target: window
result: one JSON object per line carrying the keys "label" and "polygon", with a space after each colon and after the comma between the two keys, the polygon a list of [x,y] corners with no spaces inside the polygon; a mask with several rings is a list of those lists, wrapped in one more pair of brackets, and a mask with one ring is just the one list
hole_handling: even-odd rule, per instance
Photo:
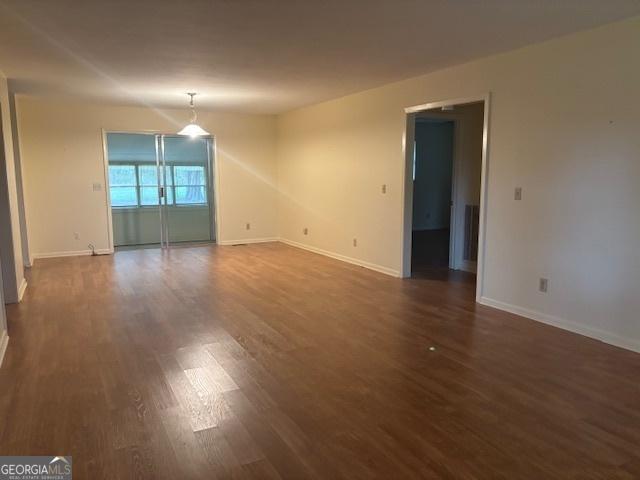
{"label": "window", "polygon": [[[158,206],[160,202],[159,193],[159,186],[163,181],[158,182],[158,168],[156,164],[144,163],[110,163],[109,168],[109,177],[111,201],[111,206],[128,208],[135,207]],[[166,200],[167,204],[176,206],[189,205],[204,205],[208,204],[207,195],[207,171],[205,165],[198,165],[181,164],[165,166]]]}
{"label": "window", "polygon": [[203,166],[180,165],[173,166],[173,172],[175,176],[175,183],[174,187],[176,204],[202,204],[207,202],[206,197],[206,183],[205,170]]}
{"label": "window", "polygon": [[111,198],[111,203],[113,207],[138,206],[137,190],[136,167],[131,165],[109,165],[109,178]]}
{"label": "window", "polygon": [[[159,194],[158,169],[155,164],[142,164],[138,166],[138,172],[140,195],[140,206],[155,206],[159,204]],[[167,204],[173,204],[172,178],[171,167],[167,165],[165,172],[166,172],[167,196]]]}

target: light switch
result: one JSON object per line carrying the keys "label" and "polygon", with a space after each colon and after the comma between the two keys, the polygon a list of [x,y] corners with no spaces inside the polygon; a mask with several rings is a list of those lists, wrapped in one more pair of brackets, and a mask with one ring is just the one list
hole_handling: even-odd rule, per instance
{"label": "light switch", "polygon": [[520,187],[516,187],[515,190],[514,195],[514,199],[517,200],[522,200],[522,188]]}
{"label": "light switch", "polygon": [[102,191],[102,184],[97,182],[95,183],[93,183],[92,187],[94,192],[97,192]]}

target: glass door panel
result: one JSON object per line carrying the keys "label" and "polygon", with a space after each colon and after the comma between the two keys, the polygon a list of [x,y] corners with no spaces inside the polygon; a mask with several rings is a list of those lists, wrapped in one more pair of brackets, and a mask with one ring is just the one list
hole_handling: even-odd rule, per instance
{"label": "glass door panel", "polygon": [[161,244],[160,208],[158,190],[158,165],[156,147],[156,135],[132,133],[108,133],[106,136],[108,165],[109,187],[113,227],[114,247],[140,245]]}
{"label": "glass door panel", "polygon": [[212,194],[211,183],[212,174],[211,167],[211,139],[164,135],[161,139],[161,156],[165,174],[163,183],[165,194],[163,200],[163,216],[165,220],[165,239],[170,243],[210,241],[214,239]]}

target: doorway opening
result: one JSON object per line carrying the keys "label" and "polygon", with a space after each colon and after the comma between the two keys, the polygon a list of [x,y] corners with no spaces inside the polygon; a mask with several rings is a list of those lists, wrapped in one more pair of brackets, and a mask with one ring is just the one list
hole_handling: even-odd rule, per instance
{"label": "doorway opening", "polygon": [[437,274],[445,278],[455,278],[457,272],[467,272],[458,274],[458,278],[474,281],[476,273],[481,271],[484,176],[486,169],[486,142],[487,98],[473,100],[442,102],[407,108],[407,133],[406,138],[407,172],[405,187],[405,217],[403,248],[403,277]]}
{"label": "doorway opening", "polygon": [[454,259],[451,254],[452,212],[453,207],[452,196],[454,132],[455,124],[453,120],[440,119],[436,117],[417,116],[415,123],[413,186],[412,256],[412,275],[429,268],[451,268]]}
{"label": "doorway opening", "polygon": [[132,248],[167,247],[175,245],[215,242],[215,221],[213,169],[214,163],[212,138],[206,137],[191,138],[182,136],[142,133],[127,133],[114,132],[105,134],[105,150],[107,159],[109,203],[114,248],[119,250]]}

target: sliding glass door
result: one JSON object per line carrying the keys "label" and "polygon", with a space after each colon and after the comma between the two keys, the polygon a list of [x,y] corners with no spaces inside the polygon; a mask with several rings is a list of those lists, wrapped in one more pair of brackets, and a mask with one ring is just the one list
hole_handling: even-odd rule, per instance
{"label": "sliding glass door", "polygon": [[106,141],[109,166],[109,187],[113,224],[114,246],[158,245],[163,247],[183,242],[206,242],[215,240],[215,231],[213,198],[212,139],[135,133],[108,133]]}
{"label": "sliding glass door", "polygon": [[166,233],[165,237],[169,243],[201,241],[207,241],[213,239],[212,222],[213,214],[210,189],[211,179],[209,162],[210,154],[210,141],[206,138],[192,138],[181,136],[161,136],[161,155],[163,162],[165,175],[164,180],[166,191],[163,201],[163,213],[166,218]]}
{"label": "sliding glass door", "polygon": [[112,216],[114,246],[125,246],[161,244],[161,216],[159,198],[157,135],[118,133],[108,133],[107,140],[109,188]]}

